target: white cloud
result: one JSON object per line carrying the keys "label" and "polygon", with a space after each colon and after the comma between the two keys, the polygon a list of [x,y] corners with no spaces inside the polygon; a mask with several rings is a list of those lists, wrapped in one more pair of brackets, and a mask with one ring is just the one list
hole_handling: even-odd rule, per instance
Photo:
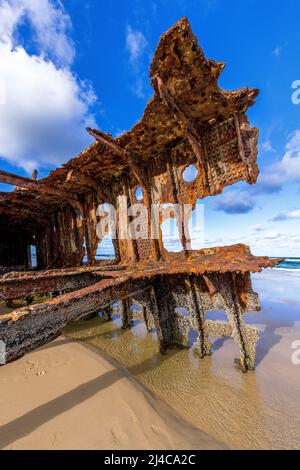
{"label": "white cloud", "polygon": [[280,190],[284,184],[292,182],[300,182],[300,129],[296,129],[290,136],[286,145],[283,158],[278,162],[268,167],[263,174],[259,177],[257,186],[253,190],[254,193],[271,193]]}
{"label": "white cloud", "polygon": [[282,161],[274,165],[273,170],[278,174],[283,173],[283,178],[287,180],[289,179],[294,180],[300,180],[300,128],[292,133],[286,145],[286,151],[282,160]]}
{"label": "white cloud", "polygon": [[[93,117],[90,113],[90,107],[95,101],[95,96],[90,87],[75,76],[69,66],[74,57],[73,45],[67,34],[70,26],[70,19],[65,12],[60,2],[51,0],[0,0],[0,83],[5,92],[4,104],[0,105],[0,156],[10,162],[23,168],[30,173],[33,168],[58,165],[83,149],[90,141],[83,128],[88,124],[95,125]],[[30,22],[37,48],[37,54],[31,56],[18,38],[19,27],[26,17]]]}
{"label": "white cloud", "polygon": [[73,44],[68,34],[71,24],[70,18],[65,12],[60,0],[0,0],[0,7],[1,18],[0,31],[1,40],[13,45],[16,40],[16,35],[19,25],[27,20],[30,24],[34,33],[33,39],[38,47],[39,53],[45,56],[50,55],[65,64],[69,64],[73,61],[75,53]]}
{"label": "white cloud", "polygon": [[251,212],[255,206],[255,202],[251,196],[247,191],[237,191],[233,190],[219,196],[217,201],[215,204],[215,209],[222,211],[229,214],[245,214]]}
{"label": "white cloud", "polygon": [[271,231],[263,234],[263,239],[270,240],[277,240],[281,238],[282,238],[283,234],[280,233],[275,231]]}
{"label": "white cloud", "polygon": [[300,219],[300,210],[293,210],[295,211],[287,212],[282,212],[278,214],[274,217],[273,221],[280,221],[291,220],[295,220]]}
{"label": "white cloud", "polygon": [[145,37],[141,31],[135,30],[129,25],[127,26],[126,39],[126,48],[129,52],[130,56],[130,60],[132,63],[136,63],[136,62],[140,57],[143,53],[144,50],[147,46],[147,42]]}
{"label": "white cloud", "polygon": [[265,229],[262,224],[257,224],[249,226],[249,228],[251,231],[260,232],[264,231]]}
{"label": "white cloud", "polygon": [[147,98],[147,93],[145,90],[148,80],[148,56],[146,53],[148,44],[146,39],[144,35],[141,31],[135,30],[128,24],[126,32],[126,49],[129,54],[129,62],[133,79],[131,87],[134,93],[138,98],[143,99]]}

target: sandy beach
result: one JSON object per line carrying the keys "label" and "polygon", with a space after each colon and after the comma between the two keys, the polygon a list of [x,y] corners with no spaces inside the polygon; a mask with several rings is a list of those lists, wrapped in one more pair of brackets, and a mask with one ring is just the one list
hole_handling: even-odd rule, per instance
{"label": "sandy beach", "polygon": [[52,450],[65,449],[217,449],[223,448],[217,442],[179,417],[169,406],[146,391],[120,366],[114,364],[86,346],[81,345],[62,337],[52,343],[16,362],[0,368],[0,449],[48,449]]}
{"label": "sandy beach", "polygon": [[[0,369],[0,449],[218,449],[222,448],[241,449],[300,449],[300,366],[292,362],[293,342],[300,340],[300,315],[299,274],[277,271],[265,271],[253,277],[254,287],[260,294],[262,302],[262,313],[247,313],[247,323],[257,326],[260,332],[255,372],[243,374],[233,366],[233,359],[239,355],[236,346],[231,339],[215,339],[213,343],[214,354],[202,361],[193,352],[192,344],[195,339],[191,331],[191,350],[170,350],[166,356],[159,355],[155,334],[148,334],[142,322],[136,322],[131,331],[120,330],[120,319],[108,323],[97,317],[71,325],[65,330],[65,336],[17,361]],[[218,319],[217,313],[211,315]]]}

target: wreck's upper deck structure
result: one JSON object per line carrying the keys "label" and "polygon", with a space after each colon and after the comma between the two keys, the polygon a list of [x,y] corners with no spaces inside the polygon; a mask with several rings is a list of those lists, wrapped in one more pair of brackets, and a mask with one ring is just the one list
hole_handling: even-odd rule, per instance
{"label": "wreck's upper deck structure", "polygon": [[[41,305],[22,309],[0,319],[0,337],[7,345],[9,361],[58,335],[67,322],[104,309],[111,318],[113,302],[119,301],[124,325],[129,327],[132,317],[130,303],[134,301],[142,305],[147,326],[156,327],[162,351],[172,344],[186,345],[189,328],[194,327],[199,331],[199,348],[201,357],[210,352],[208,336],[222,334],[234,337],[241,349],[241,364],[244,370],[254,367],[257,332],[245,325],[241,314],[250,309],[259,310],[258,298],[252,291],[249,273],[273,266],[279,261],[251,256],[250,249],[241,246],[192,251],[187,225],[183,223],[183,205],[190,204],[193,209],[199,199],[218,194],[227,186],[239,181],[255,184],[258,175],[257,158],[258,130],[250,126],[246,116],[247,109],[253,105],[259,90],[246,88],[235,91],[222,91],[217,81],[225,65],[206,58],[187,20],[183,18],[161,37],[151,65],[150,77],[154,92],[140,121],[129,131],[116,138],[94,129],[87,129],[96,140],[91,146],[43,179],[36,180],[0,172],[0,181],[18,186],[12,193],[0,193],[0,264],[4,271],[27,270],[31,267],[30,246],[36,245],[38,272],[5,273],[0,282],[0,288],[6,300],[44,293],[72,292]],[[100,241],[97,226],[101,217],[96,209],[102,204],[109,203],[115,207],[118,215],[125,213],[124,200],[128,206],[142,202],[147,210],[141,225],[147,229],[148,237],[124,236],[119,222],[113,242],[115,259],[109,263],[95,260]],[[183,251],[178,255],[166,252],[160,224],[170,216],[177,218]],[[222,308],[228,313],[229,324],[216,324],[205,319],[205,312],[211,308]],[[198,174],[192,182],[184,181],[184,170],[193,164]],[[160,205],[161,212],[156,225],[150,212],[153,205]],[[177,307],[188,307],[191,317],[181,317],[176,311]],[[182,208],[176,213],[170,211],[169,204]],[[83,268],[85,255],[88,266]],[[158,225],[158,236],[153,236]],[[142,198],[136,196],[139,188]]]}

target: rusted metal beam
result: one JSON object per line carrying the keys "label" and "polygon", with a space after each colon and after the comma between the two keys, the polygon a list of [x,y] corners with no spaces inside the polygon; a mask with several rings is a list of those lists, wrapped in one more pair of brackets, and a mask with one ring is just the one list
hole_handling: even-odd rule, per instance
{"label": "rusted metal beam", "polygon": [[106,279],[96,284],[66,295],[58,297],[51,301],[41,304],[23,308],[7,315],[0,316],[0,337],[6,346],[6,362],[10,362],[21,357],[27,352],[35,349],[50,342],[61,334],[64,327],[70,322],[86,318],[117,301],[125,299],[130,296],[140,294],[142,291],[151,287],[149,280],[141,280],[138,282],[134,282],[127,277],[121,275],[118,280]]}
{"label": "rusted metal beam", "polygon": [[125,157],[125,150],[120,147],[115,143],[113,138],[109,133],[105,133],[95,129],[91,129],[90,127],[86,128],[87,132],[91,135],[99,142],[110,148],[115,154],[121,157]]}
{"label": "rusted metal beam", "polygon": [[144,186],[146,185],[146,180],[145,182],[146,177],[144,168],[140,165],[138,165],[132,155],[131,155],[124,149],[118,145],[110,134],[106,133],[100,131],[95,129],[87,128],[87,132],[95,138],[99,142],[100,142],[112,150],[113,153],[124,159],[127,164],[129,165],[140,184]]}
{"label": "rusted metal beam", "polygon": [[93,189],[98,190],[99,186],[99,183],[92,177],[86,173],[83,172],[75,168],[71,168],[68,172],[66,176],[66,182],[70,182],[73,178],[77,180],[82,184],[87,184],[85,185]]}
{"label": "rusted metal beam", "polygon": [[[0,290],[3,300],[8,301],[25,298],[30,295],[33,296],[47,295],[62,291],[74,291],[89,286],[98,282],[101,277],[101,271],[105,270],[106,274],[104,277],[108,277],[107,273],[111,270],[121,272],[124,268],[118,266],[110,265],[99,267],[84,267],[76,269],[71,269],[51,270],[51,264],[47,270],[35,273],[31,272],[27,272],[20,275],[17,273],[9,273],[0,278]],[[100,276],[95,278],[95,272]]]}
{"label": "rusted metal beam", "polygon": [[36,180],[29,178],[21,176],[19,176],[0,170],[0,182],[3,183],[28,189],[34,190],[38,190],[39,186]]}
{"label": "rusted metal beam", "polygon": [[154,87],[157,91],[158,99],[164,100],[173,115],[185,134],[187,139],[192,147],[200,167],[200,177],[202,178],[203,186],[209,192],[209,186],[206,175],[205,163],[203,153],[200,137],[194,125],[189,118],[186,117],[184,113],[177,104],[161,78],[157,75],[154,79]]}
{"label": "rusted metal beam", "polygon": [[55,196],[66,201],[70,204],[78,209],[81,209],[81,205],[77,198],[78,197],[71,197],[68,193],[42,184],[38,181],[25,177],[16,175],[0,170],[0,182],[15,186],[29,190],[33,190],[38,192],[44,194]]}

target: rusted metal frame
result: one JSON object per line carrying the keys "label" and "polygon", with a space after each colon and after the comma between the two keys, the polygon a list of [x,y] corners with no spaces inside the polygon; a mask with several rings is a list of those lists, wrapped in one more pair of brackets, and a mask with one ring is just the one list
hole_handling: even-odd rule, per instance
{"label": "rusted metal frame", "polygon": [[83,222],[83,212],[78,211],[74,209],[75,225],[75,238],[77,247],[78,255],[78,260],[79,266],[83,266],[83,261],[85,254],[84,246],[85,230]]}
{"label": "rusted metal frame", "polygon": [[248,370],[253,368],[250,366],[251,360],[250,355],[248,351],[248,343],[246,335],[246,326],[243,317],[243,313],[241,307],[240,301],[236,284],[236,274],[232,272],[231,277],[231,294],[233,299],[234,309],[234,318],[231,319],[231,323],[234,321],[239,337],[241,347],[244,358],[241,362],[242,369],[246,372]]}
{"label": "rusted metal frame", "polygon": [[58,222],[59,234],[60,250],[60,254],[61,258],[60,267],[64,266],[66,261],[65,238],[64,216],[63,212],[63,208],[61,208],[61,209],[58,213]]}
{"label": "rusted metal frame", "polygon": [[87,201],[85,196],[83,203],[82,222],[83,228],[85,245],[87,260],[90,266],[93,262],[92,258],[91,243],[90,237],[89,222],[89,211]]}
{"label": "rusted metal frame", "polygon": [[151,193],[151,189],[148,185],[143,187],[144,191],[143,193],[144,197],[144,203],[147,210],[148,226],[148,232],[150,239],[152,258],[156,261],[160,259],[161,255],[157,242],[156,238],[154,236],[154,229],[152,225],[152,206],[151,201],[152,203]]}
{"label": "rusted metal frame", "polygon": [[132,316],[130,306],[131,306],[129,297],[125,299],[121,300],[120,303],[119,311],[122,323],[122,329],[129,329],[131,328],[133,323],[132,318]]}
{"label": "rusted metal frame", "polygon": [[69,263],[67,263],[71,266],[75,266],[77,264],[77,260],[75,260],[76,252],[76,248],[74,234],[74,229],[73,216],[72,209],[73,208],[69,207],[65,209],[66,213],[65,218],[66,228],[68,232],[68,251]]}
{"label": "rusted metal frame", "polygon": [[79,275],[72,273],[70,275],[66,275],[63,271],[61,276],[54,275],[52,276],[43,276],[43,273],[33,278],[20,278],[4,280],[0,281],[0,290],[4,300],[6,302],[19,299],[23,299],[29,296],[53,295],[55,292],[66,291],[71,292],[95,284],[97,281],[92,272],[84,272]]}
{"label": "rusted metal frame", "polygon": [[49,219],[49,222],[47,226],[47,233],[49,249],[49,254],[48,259],[52,261],[48,262],[48,264],[53,263],[54,253],[56,253],[55,248],[55,238],[53,222],[53,216],[51,215]]}
{"label": "rusted metal frame", "polygon": [[242,139],[240,125],[239,116],[237,112],[235,112],[233,116],[235,125],[235,129],[236,131],[238,144],[239,154],[244,166],[247,176],[248,181],[251,181],[251,174],[246,156],[245,155],[245,151]]}
{"label": "rusted metal frame", "polygon": [[45,253],[44,246],[44,230],[41,230],[39,234],[37,245],[37,249],[39,256],[39,269],[45,269],[46,265]]}
{"label": "rusted metal frame", "polygon": [[208,155],[207,154],[202,135],[199,135],[199,143],[200,141],[203,157],[203,162],[207,176],[210,195],[213,195],[217,193],[217,189],[215,184],[214,183],[213,173],[212,170]]}
{"label": "rusted metal frame", "polygon": [[148,231],[150,238],[151,247],[151,251],[153,259],[158,260],[160,257],[160,252],[157,245],[156,241],[152,235],[151,201],[151,188],[148,175],[143,166],[138,164],[135,158],[117,144],[115,143],[113,138],[109,134],[101,132],[87,127],[87,131],[98,141],[105,145],[109,148],[117,155],[124,159],[124,160],[129,166],[138,182],[141,186],[143,190],[144,199],[144,203],[147,209],[148,219]]}
{"label": "rusted metal frame", "polygon": [[50,265],[51,249],[50,234],[50,230],[49,225],[45,228],[44,232],[44,236],[43,239],[45,258],[46,266]]}
{"label": "rusted metal frame", "polygon": [[50,188],[49,186],[43,185],[38,181],[28,178],[22,176],[18,176],[4,171],[0,170],[0,182],[27,189],[32,190],[42,193],[51,195],[56,196],[65,200],[70,204],[78,208],[79,203],[77,199],[72,197],[67,193],[63,191],[59,190],[55,188]]}
{"label": "rusted metal frame", "polygon": [[25,177],[16,175],[0,170],[0,182],[14,186],[20,187],[33,190],[39,190],[39,185],[37,181],[30,178]]}
{"label": "rusted metal frame", "polygon": [[98,190],[99,186],[98,182],[93,178],[89,175],[87,173],[83,172],[77,168],[71,168],[67,174],[66,178],[66,182],[70,181],[75,174],[76,179],[80,179],[82,183],[85,184],[95,190]]}
{"label": "rusted metal frame", "polygon": [[158,93],[158,99],[164,100],[174,117],[184,132],[186,137],[190,144],[194,152],[196,157],[199,164],[200,172],[200,176],[202,183],[203,194],[205,195],[210,193],[209,184],[207,180],[206,173],[205,164],[202,146],[198,133],[192,122],[186,117],[184,113],[177,104],[161,78],[157,74],[154,79],[154,86]]}
{"label": "rusted metal frame", "polygon": [[119,219],[119,209],[117,201],[118,199],[118,194],[112,189],[112,193],[111,202],[112,202],[115,209],[116,220],[114,230],[115,228],[115,233],[113,234],[112,241],[114,249],[114,254],[116,264],[121,262],[121,257],[119,241],[119,227],[117,222]]}
{"label": "rusted metal frame", "polygon": [[[55,214],[56,239],[57,251],[57,255],[58,255],[57,259],[56,266],[60,268],[63,266],[63,237],[61,223],[61,214],[58,210]],[[45,270],[45,265],[44,268]]]}
{"label": "rusted metal frame", "polygon": [[167,307],[169,310],[169,314],[168,323],[170,324],[171,334],[171,341],[170,346],[176,346],[180,348],[184,348],[189,347],[189,333],[192,326],[191,319],[186,319],[181,316],[176,310],[177,306],[178,307],[176,295],[176,286],[174,291],[174,283],[173,276],[168,276],[163,279],[163,283],[167,286],[167,295],[164,296],[167,302]]}
{"label": "rusted metal frame", "polygon": [[97,251],[99,245],[99,241],[97,231],[97,209],[99,205],[98,194],[97,192],[93,192],[88,195],[89,200],[90,210],[90,218],[89,216],[90,222],[90,234],[92,242],[91,243],[91,249],[92,253],[93,263],[94,265],[96,263],[96,259]]}
{"label": "rusted metal frame", "polygon": [[[28,224],[28,222],[36,225],[47,224],[49,219],[48,216],[50,210],[51,210],[49,206],[44,207],[42,212],[42,205],[36,202],[36,198],[34,197],[27,198],[23,200],[21,198],[25,192],[19,191],[18,192],[2,193],[0,191],[0,215],[4,215],[7,216],[8,212],[11,216],[18,217],[18,222],[24,219]],[[38,221],[37,222],[36,211],[39,211]]]}
{"label": "rusted metal frame", "polygon": [[110,134],[101,132],[101,131],[95,129],[91,129],[90,127],[86,128],[87,132],[91,135],[99,142],[110,148],[112,152],[121,157],[125,157],[124,156],[125,151],[115,143],[113,138]]}
{"label": "rusted metal frame", "polygon": [[178,195],[180,192],[179,184],[176,172],[176,170],[173,165],[170,155],[166,164],[169,177],[171,182],[174,201],[174,203],[180,206],[180,210],[179,219],[177,214],[176,221],[179,227],[179,231],[181,235],[181,241],[183,249],[185,255],[188,256],[190,249],[190,241],[186,237],[184,211],[184,203],[179,199]]}
{"label": "rusted metal frame", "polygon": [[38,234],[36,234],[36,251],[37,265],[37,269],[42,269],[43,267],[43,263],[41,250],[41,246],[40,238]]}
{"label": "rusted metal frame", "polygon": [[60,243],[60,238],[59,223],[57,214],[52,214],[51,220],[52,246],[52,260],[51,267],[56,266],[59,264],[61,254]]}
{"label": "rusted metal frame", "polygon": [[197,289],[195,284],[195,280],[193,275],[188,275],[187,277],[188,295],[189,301],[194,311],[194,316],[196,320],[199,332],[198,343],[199,348],[198,349],[200,357],[203,358],[206,356],[211,354],[211,345],[209,341],[204,327],[206,318],[206,313],[203,307],[201,296],[202,295],[198,295]]}
{"label": "rusted metal frame", "polygon": [[241,307],[240,300],[236,285],[236,273],[232,272],[227,274],[222,288],[220,286],[219,293],[224,304],[229,323],[232,329],[232,336],[240,348],[240,359],[238,360],[238,364],[244,372],[254,369],[254,361],[250,349],[251,345],[247,337],[247,328],[243,316],[243,312]]}
{"label": "rusted metal frame", "polygon": [[75,250],[75,252],[73,252],[73,258],[75,262],[75,258],[76,256],[76,261],[75,265],[79,267],[81,264],[81,253],[82,249],[80,248],[79,233],[77,221],[77,211],[72,208],[71,213],[72,236],[73,241]]}
{"label": "rusted metal frame", "polygon": [[[123,192],[126,197],[127,203],[127,222],[129,226],[130,222],[128,212],[129,205],[132,205],[132,200],[129,182],[127,175],[123,175]],[[137,241],[135,238],[135,234],[130,230],[129,231],[129,236],[134,258],[134,261],[137,262],[139,261],[139,254],[138,250]]]}
{"label": "rusted metal frame", "polygon": [[203,278],[208,289],[210,296],[213,297],[218,291],[219,293],[219,289],[207,275],[203,275]]}
{"label": "rusted metal frame", "polygon": [[149,307],[150,305],[148,292],[144,292],[141,297],[136,295],[132,297],[131,296],[132,304],[133,305],[138,305],[141,309],[141,314],[140,312],[132,311],[133,320],[134,319],[144,321],[146,328],[148,332],[151,332],[154,326],[154,321],[152,313],[151,315],[151,310]]}
{"label": "rusted metal frame", "polygon": [[[178,176],[178,171],[174,164],[172,163],[172,169],[178,202],[180,206],[180,221],[181,225],[182,241],[184,249],[186,255],[188,255],[191,249],[191,241],[189,232],[189,228],[185,216],[186,216],[185,207],[185,202],[183,198],[184,190],[181,186]],[[178,197],[178,195],[179,194],[182,196]],[[172,155],[170,160],[172,161]]]}
{"label": "rusted metal frame", "polygon": [[157,308],[158,315],[156,320],[154,315],[155,324],[158,321],[160,334],[160,352],[164,355],[167,351],[167,349],[173,345],[180,346],[182,345],[178,340],[177,320],[175,310],[177,305],[172,294],[172,286],[169,276],[164,276],[156,279],[153,285],[154,293],[154,297]]}
{"label": "rusted metal frame", "polygon": [[[93,285],[65,295],[48,302],[17,310],[11,314],[0,316],[0,337],[6,344],[6,361],[10,362],[23,356],[26,352],[31,351],[43,345],[48,343],[60,335],[64,327],[72,321],[76,321],[87,317],[95,312],[107,307],[117,301],[125,299],[132,295],[138,295],[152,285],[148,280],[141,280],[137,283],[130,280],[125,276],[117,280],[107,279]],[[23,333],[20,336],[20,327]]]}
{"label": "rusted metal frame", "polygon": [[31,252],[31,246],[29,242],[27,245],[27,251],[26,255],[27,261],[26,269],[31,270],[33,269],[32,265]]}
{"label": "rusted metal frame", "polygon": [[146,295],[146,301],[148,305],[148,310],[150,310],[152,315],[155,327],[157,332],[157,336],[160,347],[160,350],[164,349],[163,346],[163,336],[160,324],[159,317],[159,310],[154,286],[153,285],[144,293],[148,295]]}
{"label": "rusted metal frame", "polygon": [[157,237],[157,231],[159,234],[160,228],[160,224],[158,228],[157,225],[158,221],[154,217],[154,211],[152,211],[152,204],[154,203],[153,198],[153,188],[151,182],[151,178],[149,174],[149,167],[147,167],[147,185],[144,191],[144,203],[147,209],[148,221],[148,232],[150,236],[151,248],[152,257],[154,261],[158,261],[161,259],[162,255]]}
{"label": "rusted metal frame", "polygon": [[71,249],[70,240],[70,234],[69,232],[70,230],[68,214],[68,209],[67,207],[63,207],[61,211],[61,227],[62,235],[63,257],[63,266],[69,266],[70,264]]}
{"label": "rusted metal frame", "polygon": [[109,322],[112,321],[113,317],[114,310],[112,306],[105,307],[107,308],[102,309],[102,317],[105,321]]}
{"label": "rusted metal frame", "polygon": [[143,192],[143,201],[145,206],[147,210],[148,230],[148,236],[150,237],[150,241],[152,258],[157,261],[160,259],[161,255],[156,238],[155,239],[154,234],[155,228],[153,227],[152,214],[152,204],[151,187],[149,175],[147,171],[141,166],[136,163],[133,158],[129,156],[128,159],[129,164],[133,171],[134,175],[139,182],[142,188]]}

